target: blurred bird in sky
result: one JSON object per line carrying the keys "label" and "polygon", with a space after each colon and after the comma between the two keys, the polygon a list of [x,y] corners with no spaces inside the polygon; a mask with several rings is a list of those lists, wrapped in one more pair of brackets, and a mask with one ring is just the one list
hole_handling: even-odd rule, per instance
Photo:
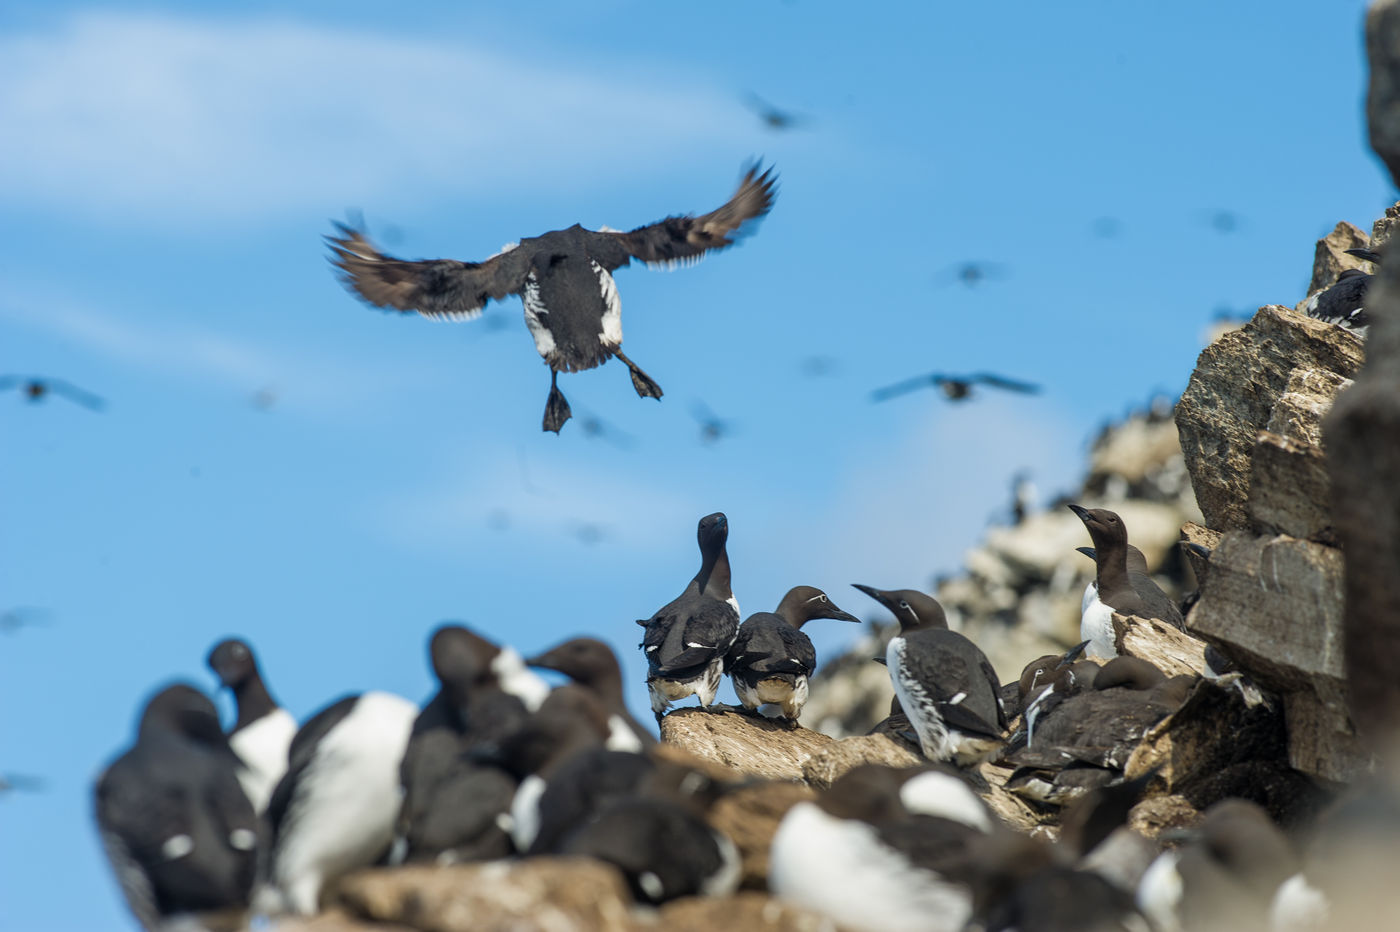
{"label": "blurred bird in sky", "polygon": [[810,378],[821,378],[836,375],[840,369],[840,362],[835,356],[818,354],[804,357],[799,364],[801,374]]}
{"label": "blurred bird in sky", "polygon": [[1009,277],[1009,271],[1004,265],[978,260],[966,260],[947,268],[938,276],[944,284],[957,283],[971,289],[989,281],[1000,281]]}
{"label": "blurred bird in sky", "polygon": [[1211,208],[1199,211],[1198,215],[1204,223],[1216,232],[1225,235],[1233,234],[1238,231],[1241,225],[1241,219],[1234,211],[1223,208]]}
{"label": "blurred bird in sky", "polygon": [[373,306],[451,320],[479,317],[486,303],[515,293],[521,296],[526,322],[539,352],[551,369],[551,388],[543,417],[542,430],[558,432],[573,413],[557,384],[557,374],[596,368],[614,356],[627,366],[638,397],[661,398],[661,387],[622,352],[621,302],[611,272],[638,260],[649,265],[670,266],[698,261],[705,253],[730,246],[747,231],[742,228],[770,211],[776,192],[773,172],[756,164],[749,168],[734,195],[722,207],[701,216],[672,216],[626,233],[608,230],[590,231],[578,225],[527,238],[480,263],[446,259],[406,261],[380,253],[359,229],[337,223],[338,235],[325,237],[343,283]]}
{"label": "blurred bird in sky", "polygon": [[719,417],[702,401],[697,400],[691,406],[692,415],[700,425],[700,439],[701,443],[708,446],[716,443],[733,433],[733,422]]}
{"label": "blurred bird in sky", "polygon": [[595,414],[580,414],[580,427],[585,437],[604,441],[621,449],[631,448],[634,444],[633,436]]}
{"label": "blurred bird in sky", "polygon": [[947,375],[939,373],[933,373],[928,375],[918,376],[875,390],[872,394],[872,400],[878,402],[927,387],[934,386],[941,390],[949,401],[961,401],[973,396],[976,384],[1024,394],[1037,394],[1041,390],[1038,385],[1015,380],[990,373],[977,373],[966,375]]}
{"label": "blurred bird in sky", "polygon": [[43,778],[33,775],[8,772],[0,774],[0,794],[11,792],[42,792],[46,786]]}
{"label": "blurred bird in sky", "polygon": [[103,411],[106,402],[100,397],[75,386],[65,380],[50,378],[13,375],[0,376],[0,391],[18,390],[31,404],[41,402],[51,395],[63,397],[93,411]]}
{"label": "blurred bird in sky", "polygon": [[47,613],[41,609],[20,606],[0,612],[0,633],[10,634],[22,628],[47,625]]}
{"label": "blurred bird in sky", "polygon": [[810,123],[811,118],[778,108],[752,92],[746,96],[746,104],[760,119],[766,128],[776,132],[781,132],[801,128]]}

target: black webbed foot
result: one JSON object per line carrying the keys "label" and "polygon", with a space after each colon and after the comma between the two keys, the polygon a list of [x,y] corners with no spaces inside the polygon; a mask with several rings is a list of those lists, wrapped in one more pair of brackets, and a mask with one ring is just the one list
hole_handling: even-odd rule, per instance
{"label": "black webbed foot", "polygon": [[551,388],[547,401],[543,421],[542,430],[558,433],[562,427],[572,416],[571,409],[563,394],[557,387],[557,373],[552,378]]}
{"label": "black webbed foot", "polygon": [[621,352],[617,351],[614,355],[628,366],[633,386],[639,397],[645,398],[649,397],[659,399],[663,396],[663,392],[659,384],[645,373]]}

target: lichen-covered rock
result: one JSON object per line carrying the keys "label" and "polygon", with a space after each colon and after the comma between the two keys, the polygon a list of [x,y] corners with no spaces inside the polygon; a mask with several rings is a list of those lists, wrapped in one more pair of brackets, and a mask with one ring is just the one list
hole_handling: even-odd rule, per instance
{"label": "lichen-covered rock", "polygon": [[747,775],[777,780],[803,780],[803,765],[808,758],[832,742],[830,737],[804,728],[791,726],[781,721],[739,711],[688,707],[672,711],[662,719],[660,730],[662,742],[677,746],[702,759],[722,765]]}
{"label": "lichen-covered rock", "polygon": [[337,896],[344,907],[354,915],[383,922],[398,923],[426,932],[518,932],[523,929],[587,929],[602,932],[631,932],[630,896],[621,874],[614,867],[591,859],[539,857],[517,862],[493,862],[445,867],[406,867],[360,871],[340,880]]}
{"label": "lichen-covered rock", "polygon": [[1363,341],[1341,328],[1310,319],[1283,306],[1262,306],[1249,324],[1218,339],[1202,352],[1187,388],[1176,408],[1176,422],[1186,463],[1205,524],[1219,531],[1251,528],[1249,508],[1252,454],[1261,429],[1266,429],[1280,396],[1284,394],[1295,369],[1321,369],[1349,379],[1355,376],[1364,359]]}
{"label": "lichen-covered rock", "polygon": [[707,820],[734,843],[741,856],[741,886],[750,889],[766,889],[769,851],[773,837],[784,815],[795,803],[814,799],[814,790],[799,783],[772,781],[751,785],[741,786],[723,795],[708,811]]}
{"label": "lichen-covered rock", "polygon": [[754,892],[742,892],[729,897],[715,898],[690,897],[669,903],[657,913],[654,923],[645,926],[639,925],[639,931],[652,925],[663,932],[712,932],[723,929],[763,932],[837,932],[836,927],[828,918],[791,903]]}

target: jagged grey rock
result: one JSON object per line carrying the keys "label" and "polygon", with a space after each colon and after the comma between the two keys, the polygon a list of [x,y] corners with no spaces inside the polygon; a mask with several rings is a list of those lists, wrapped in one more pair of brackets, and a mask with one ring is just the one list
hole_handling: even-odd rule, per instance
{"label": "jagged grey rock", "polygon": [[1344,251],[1353,248],[1369,248],[1372,240],[1364,231],[1350,223],[1341,220],[1328,235],[1317,241],[1311,279],[1308,288],[1309,296],[1334,284],[1341,272],[1350,269],[1359,269],[1370,272],[1370,264]]}
{"label": "jagged grey rock", "polygon": [[1259,431],[1267,427],[1278,399],[1285,393],[1294,369],[1321,369],[1348,378],[1354,377],[1364,360],[1364,342],[1339,327],[1310,319],[1283,306],[1263,306],[1247,326],[1224,335],[1202,351],[1188,386],[1176,408],[1176,423],[1185,460],[1206,526],[1222,531],[1251,528],[1248,508],[1252,458]]}

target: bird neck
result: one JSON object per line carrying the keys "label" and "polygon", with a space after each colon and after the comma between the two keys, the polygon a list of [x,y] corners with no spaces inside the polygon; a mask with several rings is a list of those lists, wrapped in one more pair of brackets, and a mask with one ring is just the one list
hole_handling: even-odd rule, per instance
{"label": "bird neck", "polygon": [[254,671],[252,675],[246,678],[233,688],[237,711],[237,719],[234,726],[235,730],[250,724],[278,707],[277,703],[271,696],[258,672]]}
{"label": "bird neck", "polygon": [[1103,593],[1127,590],[1131,591],[1131,584],[1128,576],[1126,544],[1114,540],[1107,546],[1098,549],[1099,559],[1096,576],[1096,582],[1101,598]]}
{"label": "bird neck", "polygon": [[701,569],[695,580],[701,593],[723,601],[732,597],[730,567],[726,549],[722,547],[716,552],[705,556]]}

